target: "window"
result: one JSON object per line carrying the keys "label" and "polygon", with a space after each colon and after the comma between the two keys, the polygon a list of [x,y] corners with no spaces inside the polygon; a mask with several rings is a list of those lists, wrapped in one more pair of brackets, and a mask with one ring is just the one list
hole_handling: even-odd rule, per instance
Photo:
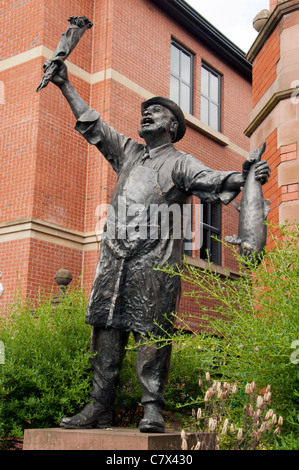
{"label": "window", "polygon": [[203,203],[201,207],[203,211],[202,217],[203,231],[202,229],[203,238],[203,242],[200,249],[200,258],[207,261],[212,262],[216,264],[221,265],[221,243],[214,238],[221,239],[221,217],[222,209],[221,202],[217,202],[215,203]]}
{"label": "window", "polygon": [[220,132],[221,130],[221,75],[216,72],[205,64],[202,64],[201,73],[201,120],[216,130]]}
{"label": "window", "polygon": [[171,62],[170,85],[170,98],[175,102],[185,111],[192,114],[193,88],[193,55],[175,42],[172,42],[171,47]]}

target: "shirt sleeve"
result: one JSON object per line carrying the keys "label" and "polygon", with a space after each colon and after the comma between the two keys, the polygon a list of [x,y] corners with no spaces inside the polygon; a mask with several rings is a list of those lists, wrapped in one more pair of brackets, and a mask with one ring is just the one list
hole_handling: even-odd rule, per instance
{"label": "shirt sleeve", "polygon": [[230,191],[225,189],[225,181],[230,175],[240,172],[230,171],[220,171],[211,169],[192,156],[190,155],[184,155],[179,159],[177,161],[172,172],[172,178],[175,184],[181,191],[190,195],[192,194],[198,197],[204,202],[211,202],[220,201],[226,205],[234,199],[239,193],[239,191]]}
{"label": "shirt sleeve", "polygon": [[109,126],[106,122],[101,120],[99,113],[93,109],[90,108],[80,116],[76,123],[75,128],[90,144],[95,145],[98,149],[108,161],[118,174],[123,165],[126,151],[130,146],[134,145],[134,141],[115,131],[113,127]]}

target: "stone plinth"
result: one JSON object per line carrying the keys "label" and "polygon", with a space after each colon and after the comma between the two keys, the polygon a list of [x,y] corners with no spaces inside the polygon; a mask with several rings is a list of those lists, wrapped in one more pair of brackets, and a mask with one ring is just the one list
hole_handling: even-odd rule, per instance
{"label": "stone plinth", "polygon": [[[24,439],[23,450],[174,450],[181,450],[181,435],[179,431],[168,431],[163,434],[147,433],[142,433],[137,429],[121,428],[101,429],[70,430],[59,428],[51,429],[37,429],[25,430]],[[195,435],[188,435],[188,448],[195,443]]]}

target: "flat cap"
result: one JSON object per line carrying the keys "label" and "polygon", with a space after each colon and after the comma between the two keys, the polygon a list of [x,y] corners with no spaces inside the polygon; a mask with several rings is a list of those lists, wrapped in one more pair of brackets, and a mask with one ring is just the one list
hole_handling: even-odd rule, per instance
{"label": "flat cap", "polygon": [[155,104],[159,104],[169,109],[174,115],[178,123],[178,129],[176,137],[177,138],[173,141],[176,142],[182,139],[186,131],[186,123],[184,115],[180,107],[174,102],[168,98],[157,96],[158,97],[153,97],[145,101],[141,105],[141,109],[142,113],[148,107]]}

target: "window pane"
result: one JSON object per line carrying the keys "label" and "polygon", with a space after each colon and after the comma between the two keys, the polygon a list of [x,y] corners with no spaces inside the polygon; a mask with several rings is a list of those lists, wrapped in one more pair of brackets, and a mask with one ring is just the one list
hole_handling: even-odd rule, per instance
{"label": "window pane", "polygon": [[205,98],[202,95],[201,100],[201,119],[204,123],[209,124],[209,101]]}
{"label": "window pane", "polygon": [[181,52],[181,78],[189,84],[191,84],[191,60],[190,56],[189,56],[183,52]]}
{"label": "window pane", "polygon": [[203,95],[209,96],[209,72],[203,67],[202,66],[201,73],[201,91]]}
{"label": "window pane", "polygon": [[[211,238],[211,254],[210,252],[211,257],[211,261],[219,265],[221,261],[221,242],[217,240],[218,238],[219,237],[215,234],[213,234],[213,236],[214,238]],[[215,238],[216,236],[217,238],[216,240]]]}
{"label": "window pane", "polygon": [[207,252],[208,248],[208,237],[209,233],[207,230],[203,230],[203,239],[200,251],[200,258],[204,260],[208,260],[208,256]]}
{"label": "window pane", "polygon": [[215,203],[211,204],[211,225],[217,229],[220,229],[221,225],[221,207],[220,203]]}
{"label": "window pane", "polygon": [[170,98],[174,101],[185,111],[192,114],[192,102],[193,98],[192,79],[192,62],[193,58],[192,54],[179,45],[172,43],[171,46],[171,57]]}
{"label": "window pane", "polygon": [[200,258],[204,260],[212,262],[221,265],[221,243],[215,239],[216,236],[218,240],[221,240],[221,203],[203,203],[201,207],[203,214],[203,241],[202,245],[200,249]]}
{"label": "window pane", "polygon": [[208,223],[208,204],[206,203],[201,203],[201,219],[202,223]]}
{"label": "window pane", "polygon": [[184,111],[189,112],[190,112],[190,91],[191,93],[190,87],[186,85],[183,83],[181,83],[181,88],[180,105]]}
{"label": "window pane", "polygon": [[219,107],[211,102],[210,103],[210,114],[209,125],[216,130],[219,130]]}
{"label": "window pane", "polygon": [[211,73],[210,76],[210,97],[214,102],[218,104],[219,102],[219,85],[220,81],[218,77]]}
{"label": "window pane", "polygon": [[208,67],[209,66],[202,65],[201,72],[201,82],[202,80],[201,89],[202,100],[201,105],[202,109],[201,114],[201,120],[212,127],[217,131],[221,131],[221,104],[220,100],[221,96],[221,78],[219,74]]}
{"label": "window pane", "polygon": [[170,78],[170,99],[179,104],[179,80],[172,76]]}
{"label": "window pane", "polygon": [[172,44],[171,47],[171,72],[175,73],[178,77],[180,73],[180,69],[179,60],[180,52],[178,48]]}

